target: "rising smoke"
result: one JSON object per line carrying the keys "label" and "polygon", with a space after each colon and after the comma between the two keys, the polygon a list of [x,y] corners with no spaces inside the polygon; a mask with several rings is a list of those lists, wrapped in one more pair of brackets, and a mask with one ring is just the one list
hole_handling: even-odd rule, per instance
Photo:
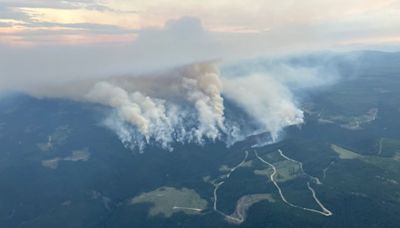
{"label": "rising smoke", "polygon": [[[70,86],[66,85],[33,91],[32,93],[39,96],[65,97],[81,101],[93,102],[109,107],[113,110],[104,122],[107,127],[116,133],[124,145],[134,150],[143,151],[148,144],[156,145],[168,150],[173,150],[173,143],[195,143],[202,144],[208,141],[225,141],[228,146],[253,134],[267,133],[271,136],[264,141],[273,142],[279,140],[280,133],[286,127],[303,123],[304,116],[291,89],[294,83],[296,88],[303,88],[300,78],[321,84],[318,70],[300,68],[298,71],[292,67],[281,67],[270,72],[246,73],[235,75],[226,74],[222,76],[215,62],[204,62],[189,65],[171,70],[165,73],[133,77],[114,77],[101,80],[87,80],[80,83],[74,83]],[[234,112],[226,103],[235,104],[246,117],[240,117],[233,115],[225,115]],[[302,72],[299,77],[295,77],[293,72]],[[254,124],[249,128],[250,123]]]}
{"label": "rising smoke", "polygon": [[303,123],[303,113],[296,105],[292,95],[288,88],[273,78],[266,75],[259,75],[255,74],[246,77],[224,80],[224,95],[234,101],[248,113],[248,115],[255,119],[260,125],[260,129],[270,133],[273,141],[276,141],[282,129],[288,126],[295,125]]}
{"label": "rising smoke", "polygon": [[145,144],[153,142],[167,149],[171,149],[171,142],[190,142],[203,143],[204,138],[214,141],[219,138],[224,131],[224,108],[222,94],[222,85],[216,65],[212,63],[195,64],[172,71],[167,75],[155,77],[143,77],[119,80],[115,79],[97,82],[84,97],[88,101],[102,104],[114,108],[117,114],[106,120],[106,124],[118,134],[126,146],[142,149]]}

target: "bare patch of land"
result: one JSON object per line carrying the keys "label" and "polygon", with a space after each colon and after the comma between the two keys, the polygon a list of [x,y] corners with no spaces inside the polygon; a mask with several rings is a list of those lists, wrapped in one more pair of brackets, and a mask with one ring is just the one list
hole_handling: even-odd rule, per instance
{"label": "bare patch of land", "polygon": [[231,223],[238,224],[240,224],[245,221],[247,214],[247,210],[253,205],[258,202],[266,200],[273,203],[275,201],[271,194],[254,194],[250,195],[246,195],[241,197],[237,202],[236,208],[234,212],[230,215],[229,216],[225,216],[225,220]]}

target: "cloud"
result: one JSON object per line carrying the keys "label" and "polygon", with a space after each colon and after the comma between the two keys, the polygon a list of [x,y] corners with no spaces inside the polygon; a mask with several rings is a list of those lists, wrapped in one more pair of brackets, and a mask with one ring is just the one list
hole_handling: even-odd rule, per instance
{"label": "cloud", "polygon": [[204,30],[200,20],[198,18],[188,17],[183,17],[178,20],[171,20],[166,23],[164,27],[160,28],[152,28],[140,30],[136,39],[133,45],[133,49],[138,55],[142,61],[141,65],[146,66],[151,68],[157,65],[167,66],[176,65],[210,59],[216,59],[220,57],[221,53],[217,53],[220,48],[216,40],[212,37],[208,31]]}
{"label": "cloud", "polygon": [[13,24],[9,22],[0,22],[0,28],[7,28],[11,26]]}
{"label": "cloud", "polygon": [[[251,4],[237,0],[228,1],[224,0],[213,1],[207,0],[201,2],[191,1],[182,2],[175,0],[162,1],[158,0],[149,1],[101,0],[78,0],[74,1],[46,0],[41,1],[31,0],[23,0],[19,1],[3,0],[2,6],[9,9],[7,15],[14,11],[8,18],[17,18],[26,24],[18,28],[27,32],[13,34],[15,39],[2,39],[0,42],[9,44],[18,39],[33,45],[58,44],[72,44],[73,36],[79,37],[78,41],[85,38],[86,42],[74,42],[77,44],[87,43],[100,45],[111,39],[96,39],[93,34],[100,30],[94,29],[93,33],[88,32],[90,28],[86,27],[84,31],[76,30],[71,34],[60,36],[54,35],[54,27],[42,28],[42,36],[29,36],[29,31],[33,30],[42,22],[48,22],[64,24],[93,24],[112,25],[124,29],[128,28],[142,31],[153,30],[150,26],[156,26],[163,30],[163,23],[172,20],[178,21],[186,15],[200,19],[204,24],[204,28],[218,45],[214,53],[223,52],[225,56],[237,56],[243,53],[247,55],[258,55],[272,52],[276,53],[308,50],[313,49],[353,48],[357,43],[364,47],[369,45],[398,43],[400,19],[399,1],[387,0],[371,0],[366,3],[359,0],[320,1],[314,0],[303,2],[284,1],[260,0],[252,1]],[[113,27],[103,33],[115,35],[112,38],[115,42],[125,45],[134,39],[127,39],[124,33],[117,34]],[[46,30],[52,38],[52,43],[46,35]],[[192,30],[185,34],[190,35]],[[327,9],[321,12],[321,8]]]}
{"label": "cloud", "polygon": [[0,19],[12,19],[22,21],[30,21],[31,19],[28,15],[22,12],[16,8],[10,7],[4,4],[0,4]]}
{"label": "cloud", "polygon": [[[114,41],[123,42],[132,41],[134,38],[128,39],[122,37],[128,34],[133,37],[135,30],[118,25],[101,22],[97,23],[93,23],[94,19],[74,22],[63,21],[58,19],[63,18],[71,18],[80,17],[79,12],[83,11],[90,15],[95,14],[100,15],[116,14],[114,15],[125,14],[133,14],[136,12],[113,9],[102,4],[102,1],[71,1],[44,0],[42,1],[29,0],[25,1],[9,1],[5,0],[0,5],[0,20],[1,26],[0,35],[6,38],[0,39],[0,43],[9,44],[17,43],[18,44],[43,45],[64,45],[75,41],[75,44],[84,43],[88,43],[107,42],[107,38],[114,36]],[[47,11],[54,11],[55,18],[43,18]],[[103,39],[96,39],[95,35],[103,35]],[[77,12],[77,15],[71,16],[67,12]],[[86,42],[81,41],[86,40]]]}
{"label": "cloud", "polygon": [[[138,31],[136,30],[123,28],[118,26],[105,24],[85,23],[65,23],[43,22],[34,22],[36,23],[31,23],[25,24],[32,28],[45,28],[47,29],[42,31],[47,32],[47,35],[48,34],[52,33],[47,30],[49,28],[53,28],[55,27],[60,28],[77,29],[75,30],[68,30],[72,33],[76,34],[80,31],[84,30],[91,33],[110,34],[124,34],[128,33],[132,34]],[[29,32],[21,32],[18,34],[29,34]],[[61,31],[56,31],[59,32]]]}
{"label": "cloud", "polygon": [[58,0],[30,0],[18,1],[2,0],[2,4],[8,7],[19,8],[41,8],[64,9],[86,9],[99,11],[122,12],[124,11],[115,10],[105,5],[101,3],[104,1],[94,0],[62,0],[64,1]]}
{"label": "cloud", "polygon": [[[137,40],[128,45],[115,45],[93,46],[89,45],[83,46],[67,46],[59,45],[30,47],[32,48],[0,46],[0,51],[4,54],[0,56],[2,73],[0,77],[0,90],[9,88],[16,89],[37,86],[43,84],[60,83],[78,78],[100,77],[152,71],[207,59],[215,59],[222,53],[218,51],[218,45],[203,28],[197,18],[185,17],[178,20],[170,21],[162,28],[145,29],[137,31]],[[39,30],[30,32],[26,35],[32,38],[43,36],[50,40],[50,35]],[[72,27],[96,27],[101,30],[104,26],[89,24],[66,25]],[[56,31],[55,35],[69,35],[71,30]]]}

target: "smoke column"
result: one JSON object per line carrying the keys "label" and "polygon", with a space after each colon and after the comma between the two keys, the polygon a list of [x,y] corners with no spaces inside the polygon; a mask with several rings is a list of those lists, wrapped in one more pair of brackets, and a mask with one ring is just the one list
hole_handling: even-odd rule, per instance
{"label": "smoke column", "polygon": [[[97,82],[92,86],[84,97],[85,100],[112,107],[116,110],[116,114],[106,120],[106,125],[118,133],[124,144],[132,148],[138,147],[141,151],[147,143],[155,143],[166,149],[171,149],[171,142],[188,142],[203,143],[204,139],[214,140],[219,139],[225,128],[224,123],[224,107],[222,95],[222,85],[217,66],[212,63],[203,63],[186,66],[172,71],[165,75],[154,77],[127,78],[121,79],[113,79]],[[146,95],[147,90],[151,95]]]}
{"label": "smoke column", "polygon": [[[229,74],[222,76],[215,62],[203,62],[189,65],[173,69],[163,73],[133,77],[113,77],[100,80],[88,80],[69,85],[65,84],[46,89],[38,89],[31,93],[37,96],[64,97],[76,100],[97,103],[109,107],[113,110],[103,124],[117,134],[125,146],[135,150],[143,151],[147,144],[156,145],[168,150],[173,150],[173,143],[195,143],[202,144],[208,141],[220,140],[230,144],[244,139],[248,136],[260,133],[269,133],[272,141],[277,141],[282,130],[286,127],[303,123],[303,112],[297,105],[289,85],[293,82],[293,68],[285,77],[285,72],[279,71],[283,76],[278,78],[276,75],[257,73],[238,75],[233,76]],[[242,112],[246,113],[250,120],[233,118],[227,119],[226,112],[232,112],[231,108],[225,106],[224,98],[238,106]],[[251,130],[246,126],[248,122],[257,123]],[[315,75],[305,77],[313,79]],[[295,78],[296,84],[299,79]]]}
{"label": "smoke column", "polygon": [[251,76],[237,78],[228,80],[224,80],[224,95],[232,100],[245,110],[249,116],[253,117],[260,125],[260,130],[270,132],[273,141],[277,141],[280,131],[287,126],[295,125],[303,123],[304,116],[302,111],[295,105],[292,94],[287,87],[286,87],[278,81],[265,75],[249,75]]}

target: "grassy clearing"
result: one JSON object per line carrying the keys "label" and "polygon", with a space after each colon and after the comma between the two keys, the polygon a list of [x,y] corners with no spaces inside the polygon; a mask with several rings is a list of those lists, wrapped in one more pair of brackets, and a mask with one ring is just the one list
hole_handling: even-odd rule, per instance
{"label": "grassy clearing", "polygon": [[362,156],[352,151],[346,149],[337,145],[333,144],[331,145],[331,149],[337,153],[340,159],[354,159],[361,158]]}
{"label": "grassy clearing", "polygon": [[90,158],[90,154],[87,148],[83,148],[85,149],[76,150],[72,151],[70,156],[62,157],[56,157],[52,159],[46,160],[44,160],[41,162],[42,166],[48,168],[53,169],[57,169],[59,164],[59,162],[64,161],[72,161],[70,162],[84,161],[84,162],[89,160]]}
{"label": "grassy clearing", "polygon": [[275,163],[274,164],[277,170],[276,179],[277,182],[285,182],[294,179],[300,175],[304,174],[303,173],[299,164],[291,161],[285,160],[286,161],[282,161]]}
{"label": "grassy clearing", "polygon": [[400,175],[400,165],[399,160],[400,162],[400,157],[397,153],[392,157],[370,156],[361,155],[333,144],[332,143],[331,148],[337,153],[338,153],[340,159],[359,159],[359,160],[364,162],[375,166],[380,168]]}
{"label": "grassy clearing", "polygon": [[[300,164],[292,161],[286,160],[279,155],[279,153],[275,152],[264,156],[267,161],[271,161],[275,167],[276,167],[277,171],[275,178],[276,182],[284,182],[292,180],[305,173],[303,171],[301,168]],[[263,169],[255,170],[253,171],[255,175],[261,175],[268,176],[268,177],[273,173],[273,169],[271,168],[266,168],[268,169]]]}
{"label": "grassy clearing", "polygon": [[149,203],[153,204],[149,211],[149,216],[155,216],[159,215],[165,217],[171,217],[174,213],[181,212],[188,214],[198,214],[207,207],[207,201],[201,198],[194,190],[185,188],[178,189],[171,187],[162,187],[153,191],[145,193],[135,197],[130,200],[130,204]]}
{"label": "grassy clearing", "polygon": [[53,149],[57,146],[59,146],[65,143],[68,137],[71,132],[71,130],[68,125],[62,125],[64,126],[57,127],[55,131],[51,134],[48,137],[47,142],[38,143],[37,146],[41,151],[45,152],[49,151]]}
{"label": "grassy clearing", "polygon": [[272,168],[266,168],[268,169],[256,170],[253,171],[255,175],[267,176],[269,177],[273,172]]}

